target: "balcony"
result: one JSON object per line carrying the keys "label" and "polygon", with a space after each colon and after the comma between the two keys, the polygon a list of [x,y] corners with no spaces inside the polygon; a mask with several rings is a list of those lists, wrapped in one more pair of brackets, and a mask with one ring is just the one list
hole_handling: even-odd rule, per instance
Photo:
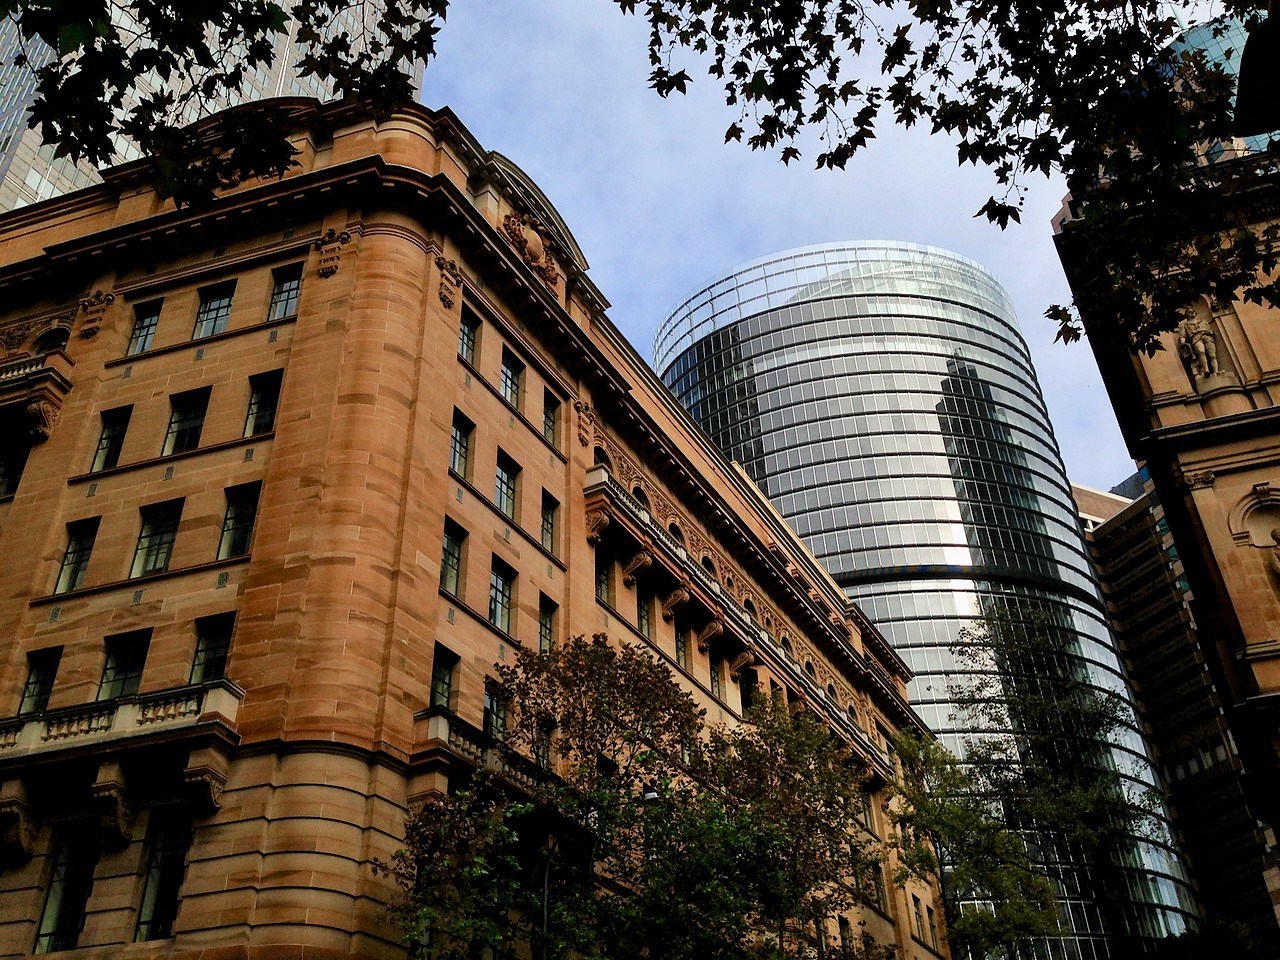
{"label": "balcony", "polygon": [[425,756],[442,750],[465,762],[468,766],[495,774],[506,782],[530,792],[547,776],[547,772],[532,761],[505,748],[499,740],[463,720],[445,707],[435,706],[418,712],[415,716],[415,741]]}
{"label": "balcony", "polygon": [[74,363],[68,355],[59,349],[44,354],[20,357],[0,363],[0,407],[19,406],[33,438],[39,440],[47,439],[59,417],[63,401],[71,388],[70,374]]}

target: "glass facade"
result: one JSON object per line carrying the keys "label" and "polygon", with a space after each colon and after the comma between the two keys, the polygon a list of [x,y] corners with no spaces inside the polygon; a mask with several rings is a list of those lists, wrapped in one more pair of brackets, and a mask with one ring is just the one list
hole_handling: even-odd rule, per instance
{"label": "glass facade", "polygon": [[[665,382],[727,455],[739,461],[851,597],[859,603],[916,673],[910,694],[923,719],[954,750],[965,734],[947,691],[956,670],[951,649],[960,630],[980,617],[1003,611],[1016,621],[1046,615],[1069,636],[1075,670],[1097,686],[1133,701],[1086,552],[1064,470],[1031,361],[1006,292],[981,266],[943,250],[900,243],[847,243],[801,248],[751,262],[698,291],[662,324],[655,340],[655,363]],[[1135,837],[1113,856],[1128,889],[1123,932],[1153,939],[1182,932],[1195,909],[1182,864],[1162,819],[1151,837]],[[1065,935],[1037,947],[1038,955],[1069,960],[1110,956],[1110,932],[1091,890],[1088,865],[1057,857]],[[1101,747],[1138,797],[1158,784],[1135,714],[1132,726]]]}

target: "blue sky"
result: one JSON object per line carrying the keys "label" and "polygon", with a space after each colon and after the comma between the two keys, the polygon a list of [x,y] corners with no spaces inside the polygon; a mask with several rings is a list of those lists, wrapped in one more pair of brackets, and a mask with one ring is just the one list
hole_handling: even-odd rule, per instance
{"label": "blue sky", "polygon": [[992,272],[1009,290],[1029,344],[1071,480],[1105,489],[1133,472],[1088,346],[1053,344],[1054,326],[1042,316],[1046,307],[1070,298],[1053,246],[1050,224],[1065,191],[1061,180],[1032,180],[1022,223],[1003,231],[973,216],[994,187],[986,170],[957,166],[950,140],[885,126],[867,151],[842,171],[815,171],[810,150],[786,167],[774,155],[723,142],[724,129],[736,118],[716,82],[692,61],[690,94],[663,100],[647,88],[647,31],[642,20],[624,16],[607,0],[454,0],[438,41],[439,55],[426,70],[422,99],[430,106],[450,106],[486,148],[506,154],[538,183],[564,218],[589,259],[591,276],[612,304],[608,315],[647,359],[652,355],[652,334],[668,312],[707,281],[744,261],[785,248],[831,240],[892,239],[937,245],[971,257]]}

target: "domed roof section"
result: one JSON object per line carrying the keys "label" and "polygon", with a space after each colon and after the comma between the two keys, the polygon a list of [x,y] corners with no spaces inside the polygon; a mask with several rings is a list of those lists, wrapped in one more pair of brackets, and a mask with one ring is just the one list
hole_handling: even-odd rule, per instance
{"label": "domed roof section", "polygon": [[511,198],[524,206],[528,212],[540,220],[560,249],[580,271],[587,271],[588,265],[580,247],[560,215],[543,192],[531,178],[510,159],[495,151],[489,151],[486,157],[487,172],[494,180],[498,181]]}

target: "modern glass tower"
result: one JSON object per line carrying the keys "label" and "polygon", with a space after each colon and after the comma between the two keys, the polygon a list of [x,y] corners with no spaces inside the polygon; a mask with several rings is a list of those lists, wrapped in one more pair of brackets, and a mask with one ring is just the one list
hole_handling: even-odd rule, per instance
{"label": "modern glass tower", "polygon": [[[947,688],[957,669],[951,649],[960,631],[980,617],[1003,612],[1015,621],[1046,616],[1066,635],[1076,674],[1133,702],[1087,556],[1065,473],[1032,364],[1006,292],[980,265],[946,251],[901,243],[835,243],[792,250],[746,264],[692,295],[661,325],[655,341],[655,364],[664,380],[725,453],[740,462],[846,591],[874,619],[916,673],[911,697],[927,723],[955,750],[967,732],[954,714]],[[1162,821],[1155,837],[1135,837],[1113,858],[1128,893],[1121,912],[1127,933],[1154,939],[1182,932],[1196,908],[1181,862]],[[1056,852],[1066,935],[1036,948],[1046,958],[1109,957],[1116,912],[1092,894],[1089,866]],[[1134,725],[1099,748],[1139,795],[1157,783],[1135,716]]]}

